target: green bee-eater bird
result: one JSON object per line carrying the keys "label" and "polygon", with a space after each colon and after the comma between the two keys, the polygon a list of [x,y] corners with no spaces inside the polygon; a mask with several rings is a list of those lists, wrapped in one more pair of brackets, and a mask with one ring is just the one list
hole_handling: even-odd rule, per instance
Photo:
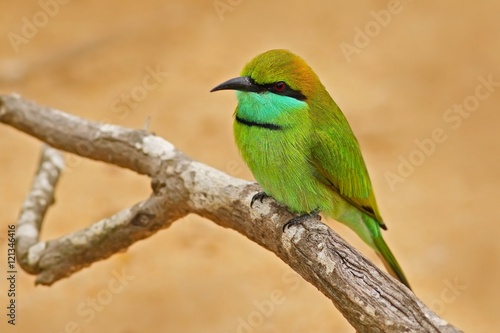
{"label": "green bee-eater bird", "polygon": [[237,145],[246,163],[265,192],[255,194],[251,203],[269,196],[284,204],[292,211],[303,215],[290,221],[286,225],[300,221],[303,217],[321,212],[353,229],[382,259],[389,272],[409,288],[409,284],[400,266],[382,237],[381,230],[386,228],[378,209],[369,176],[356,139],[345,117],[316,75],[303,59],[286,50],[271,50],[257,56],[244,67],[240,77],[230,79],[211,90],[236,90],[238,105],[235,112],[234,133]]}

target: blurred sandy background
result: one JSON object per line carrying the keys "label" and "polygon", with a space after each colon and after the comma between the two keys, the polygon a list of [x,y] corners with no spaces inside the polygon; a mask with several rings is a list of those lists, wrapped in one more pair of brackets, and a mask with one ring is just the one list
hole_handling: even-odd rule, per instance
{"label": "blurred sandy background", "polygon": [[[17,92],[30,99],[90,119],[141,129],[149,116],[151,130],[170,141],[191,157],[239,177],[251,179],[251,175],[240,159],[232,139],[232,114],[236,103],[233,93],[208,93],[216,84],[238,75],[243,65],[255,55],[272,48],[287,48],[302,56],[313,67],[347,116],[361,144],[384,218],[390,228],[385,237],[408,275],[417,295],[443,317],[467,332],[492,332],[499,328],[500,271],[499,212],[499,127],[500,83],[481,87],[481,79],[499,82],[500,40],[498,22],[499,5],[496,1],[454,1],[447,4],[404,0],[393,6],[386,1],[295,3],[284,1],[77,1],[56,5],[55,0],[44,0],[49,6],[32,1],[2,3],[0,53],[0,93]],[[40,332],[238,332],[355,332],[327,298],[288,269],[277,257],[230,230],[226,230],[196,216],[190,216],[124,252],[96,264],[50,287],[34,286],[34,278],[21,271],[17,277],[17,326],[6,326],[5,238],[8,224],[14,223],[36,167],[41,142],[0,124],[0,268],[1,331]],[[42,238],[51,239],[86,226],[148,196],[149,179],[118,168],[66,155],[67,169],[57,191],[57,205],[50,210]],[[377,257],[355,236],[334,221],[329,224],[379,265]],[[424,158],[415,141],[429,142],[435,129],[441,129],[441,140]],[[391,185],[387,173],[398,174],[404,159],[419,164]],[[471,111],[453,114],[448,109],[464,103]],[[266,308],[275,291],[284,293],[280,301]],[[109,291],[122,275],[120,291]],[[35,31],[22,27],[35,21]],[[155,85],[145,90],[144,80]],[[368,38],[359,36],[367,28]],[[478,90],[482,99],[473,97]]]}

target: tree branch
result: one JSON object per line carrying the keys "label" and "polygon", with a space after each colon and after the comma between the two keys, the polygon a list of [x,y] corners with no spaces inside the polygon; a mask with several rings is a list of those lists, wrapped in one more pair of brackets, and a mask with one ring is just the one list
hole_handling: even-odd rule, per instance
{"label": "tree branch", "polygon": [[54,191],[63,168],[64,164],[61,154],[56,150],[48,146],[44,145],[38,169],[31,189],[23,204],[18,221],[16,248],[17,248],[18,260],[22,268],[28,273],[35,274],[39,273],[37,253],[43,249],[43,243],[39,243],[40,233],[43,220],[48,209],[54,202]]}
{"label": "tree branch", "polygon": [[53,148],[45,148],[32,189],[23,206],[18,223],[17,248],[20,263],[24,270],[37,275],[36,284],[49,285],[97,261],[124,250],[137,241],[148,237],[189,213],[194,213],[207,218],[224,227],[234,229],[275,254],[328,297],[358,332],[461,332],[430,310],[403,285],[380,270],[327,226],[313,218],[282,231],[283,224],[294,216],[271,198],[251,209],[249,203],[253,195],[260,190],[257,184],[234,178],[222,172],[188,158],[167,141],[148,132],[129,129],[113,125],[93,122],[27,101],[15,95],[0,96],[0,121],[37,138],[58,149],[119,166],[147,175],[152,178],[152,192],[149,198],[88,227],[57,239],[39,243],[39,233],[45,212],[53,200],[53,194],[62,166],[61,159]]}

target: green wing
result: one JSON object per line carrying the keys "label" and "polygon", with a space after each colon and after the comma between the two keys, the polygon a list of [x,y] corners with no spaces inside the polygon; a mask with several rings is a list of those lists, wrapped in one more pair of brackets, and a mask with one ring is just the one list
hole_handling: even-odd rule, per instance
{"label": "green wing", "polygon": [[383,229],[387,229],[379,213],[368,172],[359,148],[359,144],[352,131],[347,121],[336,104],[332,101],[334,106],[338,112],[332,112],[332,110],[321,110],[322,112],[313,117],[313,122],[315,130],[315,137],[311,149],[311,162],[317,177],[322,182],[330,186],[335,191],[341,195],[349,202],[360,210],[373,217]]}

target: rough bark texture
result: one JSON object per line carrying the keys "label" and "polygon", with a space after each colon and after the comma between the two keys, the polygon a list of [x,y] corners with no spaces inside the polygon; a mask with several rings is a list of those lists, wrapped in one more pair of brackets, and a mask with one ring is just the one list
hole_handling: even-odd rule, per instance
{"label": "rough bark texture", "polygon": [[37,138],[55,148],[129,169],[152,178],[152,192],[149,198],[92,225],[87,228],[50,241],[39,242],[39,235],[45,213],[53,201],[53,195],[63,164],[61,155],[53,148],[45,147],[32,188],[22,208],[18,223],[17,246],[19,262],[24,270],[37,276],[36,283],[49,285],[113,254],[124,250],[137,241],[148,237],[189,213],[194,213],[207,218],[220,225],[237,231],[275,254],[328,297],[358,332],[461,332],[428,309],[411,291],[375,266],[328,227],[312,217],[301,224],[282,230],[284,223],[294,216],[284,207],[269,198],[255,204],[253,210],[249,206],[252,196],[261,189],[258,185],[236,178],[186,157],[170,143],[146,131],[139,131],[108,124],[96,123],[27,101],[16,95],[0,95],[0,121]]}

